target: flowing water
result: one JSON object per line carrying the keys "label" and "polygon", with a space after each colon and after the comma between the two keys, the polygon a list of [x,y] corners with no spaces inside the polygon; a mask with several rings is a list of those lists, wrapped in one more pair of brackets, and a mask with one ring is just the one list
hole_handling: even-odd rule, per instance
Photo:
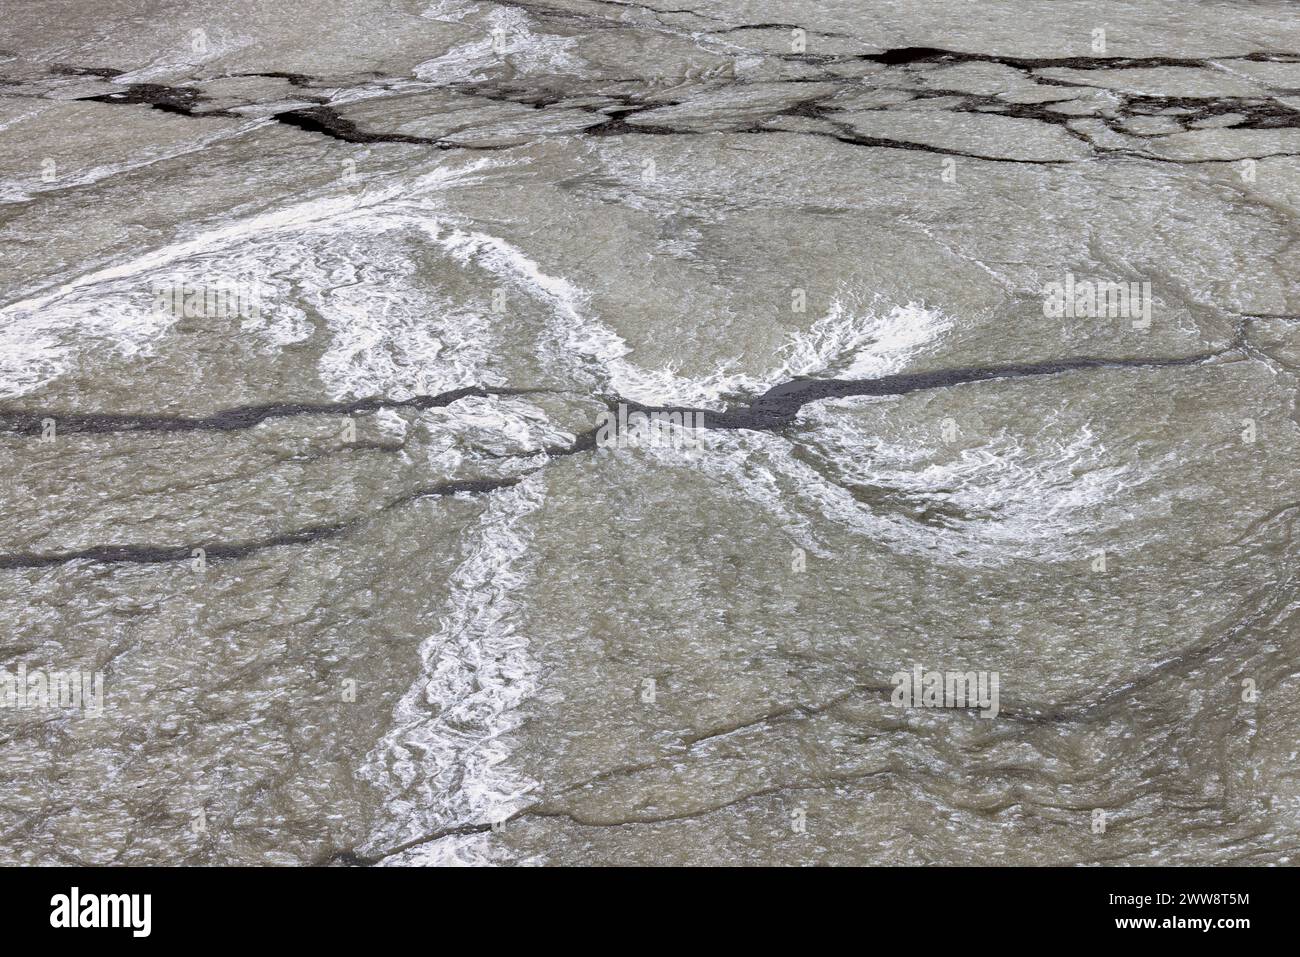
{"label": "flowing water", "polygon": [[1287,0],[650,2],[0,0],[0,493],[6,518],[0,543],[0,859],[6,863],[679,864],[1288,863],[1300,848],[1300,611],[1297,378],[1300,362],[1300,20]]}

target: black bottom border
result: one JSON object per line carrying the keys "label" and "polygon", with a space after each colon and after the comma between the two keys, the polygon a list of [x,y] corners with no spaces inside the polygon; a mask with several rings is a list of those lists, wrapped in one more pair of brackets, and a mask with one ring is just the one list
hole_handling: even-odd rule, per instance
{"label": "black bottom border", "polygon": [[[699,923],[725,935],[779,924],[899,938],[900,942],[944,947],[994,942],[1112,939],[1200,940],[1226,946],[1257,930],[1282,931],[1290,921],[1281,911],[1294,897],[1296,870],[1286,868],[935,868],[843,869],[698,869],[685,871],[610,869],[594,887],[581,869],[552,869],[541,883],[527,871],[322,868],[0,868],[0,913],[7,931],[88,941],[94,936],[128,945],[195,940],[206,944],[248,941],[299,948],[318,942],[332,947],[406,940],[414,933],[475,930],[465,922],[488,917],[488,928],[543,935],[609,933],[611,920],[656,932]],[[75,887],[78,923],[118,921],[119,927],[70,927]],[[148,894],[148,936],[142,935],[145,899],[115,896]]]}

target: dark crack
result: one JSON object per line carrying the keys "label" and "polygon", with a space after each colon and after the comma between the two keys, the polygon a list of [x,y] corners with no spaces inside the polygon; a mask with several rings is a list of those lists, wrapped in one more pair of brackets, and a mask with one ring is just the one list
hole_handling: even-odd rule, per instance
{"label": "dark crack", "polygon": [[403,143],[435,146],[442,149],[449,149],[453,146],[436,138],[395,133],[366,132],[359,129],[355,122],[342,117],[333,108],[326,106],[317,106],[276,113],[272,118],[283,124],[350,143],[358,144],[381,143]]}
{"label": "dark crack", "polygon": [[[1081,70],[1101,70],[1164,67],[1191,67],[1209,69],[1217,62],[1237,60],[1257,62],[1300,62],[1300,56],[1287,52],[1257,52],[1249,54],[1218,57],[1181,57],[1161,56],[1139,57],[1078,56],[1062,57],[1025,57],[967,52],[931,47],[903,47],[890,49],[874,54],[844,55],[818,58],[842,61],[857,60],[895,66],[923,63],[931,64],[994,63],[1022,70],[1061,68]],[[801,54],[786,54],[783,58],[798,59]]]}
{"label": "dark crack", "polygon": [[888,776],[894,773],[892,769],[884,768],[848,773],[826,773],[817,782],[796,782],[746,790],[738,796],[694,810],[674,814],[630,816],[613,820],[600,820],[583,816],[573,811],[545,809],[541,804],[517,812],[493,824],[484,823],[460,825],[434,831],[372,855],[365,855],[353,850],[337,851],[315,862],[319,865],[371,866],[405,851],[450,837],[485,833],[523,819],[564,819],[577,826],[607,828],[655,824],[692,819],[779,793],[830,789],[870,778]]}
{"label": "dark crack", "polygon": [[693,413],[702,418],[707,428],[771,431],[790,424],[804,405],[817,401],[858,396],[896,396],[978,382],[1055,375],[1085,370],[1111,368],[1148,368],[1192,366],[1226,354],[1239,346],[1235,344],[1229,348],[1179,357],[1157,358],[1108,358],[1085,357],[1050,361],[937,370],[929,372],[899,374],[864,380],[827,379],[797,379],[776,385],[744,407],[718,412],[679,406],[644,406],[627,402],[628,408],[644,412]]}
{"label": "dark crack", "polygon": [[[1029,160],[984,154],[907,140],[863,135],[834,117],[833,97],[857,83],[828,69],[838,63],[870,62],[893,68],[991,62],[1027,72],[1056,68],[1090,71],[1167,67],[1211,69],[1219,61],[1300,62],[1300,56],[1284,52],[1260,52],[1220,57],[1024,57],[966,52],[932,47],[901,47],[868,54],[777,54],[778,58],[827,67],[822,76],[800,78],[789,82],[833,82],[839,90],[782,110],[746,129],[725,129],[730,133],[786,133],[824,137],[850,146],[909,150],[993,162],[1050,166],[1080,162],[1076,159]],[[1120,102],[1117,110],[1077,116],[1052,110],[1045,103],[1013,103],[994,96],[952,91],[910,91],[922,99],[945,94],[962,97],[953,112],[984,112],[1049,123],[1088,145],[1099,157],[1126,156],[1159,163],[1184,164],[1228,162],[1232,160],[1173,160],[1128,147],[1101,146],[1069,124],[1078,119],[1096,120],[1116,134],[1141,140],[1159,138],[1167,133],[1130,133],[1121,124],[1132,117],[1159,116],[1176,121],[1180,131],[1195,131],[1197,122],[1234,113],[1243,117],[1228,128],[1258,130],[1300,128],[1300,112],[1269,96],[1200,98],[1142,95],[1030,74],[1036,84],[1102,90]],[[270,118],[284,125],[352,144],[393,143],[428,146],[438,149],[497,150],[505,145],[469,145],[444,138],[363,129],[329,104],[278,112]],[[238,117],[228,110],[203,108],[210,98],[194,87],[136,83],[85,99],[108,104],[140,105],[187,117]],[[610,115],[579,134],[600,137],[632,135],[696,135],[704,131],[663,124],[638,124],[627,121],[635,114],[684,101],[647,102],[637,97],[603,90],[595,94],[610,101],[604,108],[583,103],[579,108]],[[542,109],[581,97],[578,93],[529,88],[508,79],[486,82],[446,84],[446,90]],[[834,126],[834,131],[774,129],[764,124],[779,114],[814,117]],[[297,72],[265,71],[226,75],[279,78],[298,88],[310,88],[323,80]],[[122,73],[111,68],[57,65],[50,70],[59,75],[94,76],[110,81]],[[795,24],[767,23],[728,26],[724,32],[793,28]],[[572,12],[565,17],[607,27],[611,21]],[[515,3],[546,19],[558,17],[561,12]],[[583,76],[585,83],[624,82]],[[1295,154],[1283,152],[1254,157],[1258,159]],[[643,76],[626,81],[650,82]],[[712,74],[697,79],[720,79]],[[728,82],[743,84],[732,75]]]}
{"label": "dark crack", "polygon": [[[699,745],[736,732],[792,719],[802,721],[827,713],[858,696],[889,698],[893,687],[860,682],[816,705],[790,704],[724,728],[683,736],[676,749],[651,761],[611,768],[586,780],[569,785],[562,790],[497,822],[498,827],[523,819],[564,819],[583,827],[616,827],[660,823],[694,818],[778,792],[832,788],[856,780],[893,774],[892,768],[820,775],[818,782],[796,782],[749,790],[737,797],[697,810],[665,815],[626,815],[614,820],[595,819],[569,810],[548,808],[548,803],[611,779],[658,768],[678,760]],[[1239,621],[1205,645],[1182,653],[1138,677],[1102,694],[1099,698],[1047,711],[1032,709],[1001,709],[999,715],[1016,723],[1037,725],[1094,721],[1131,702],[1137,693],[1159,680],[1217,657],[1238,643],[1243,632],[1270,614],[1280,612],[1292,599],[1298,583],[1294,575],[1275,592],[1272,603]],[[490,832],[493,824],[463,824],[434,831],[369,856],[350,851],[335,852],[321,862],[367,867],[407,850],[453,836]],[[953,711],[952,716],[975,718],[972,708]],[[1089,808],[1097,803],[1091,800],[1070,809]]]}
{"label": "dark crack", "polygon": [[267,71],[265,72],[251,72],[228,74],[229,77],[252,78],[259,77],[285,80],[293,86],[303,88],[310,88],[319,80],[309,75],[299,73],[279,71]]}
{"label": "dark crack", "polygon": [[[820,400],[858,396],[895,396],[979,382],[1045,376],[1102,368],[1159,368],[1197,365],[1240,347],[1236,344],[1227,349],[1181,357],[1119,359],[1085,358],[953,369],[893,375],[868,380],[796,379],[773,387],[744,407],[716,411],[684,406],[655,406],[615,399],[606,401],[611,410],[620,403],[631,413],[683,415],[682,421],[695,421],[701,429],[774,431],[792,424],[803,405]],[[410,491],[370,514],[325,525],[316,525],[251,542],[206,544],[201,542],[175,546],[112,545],[55,553],[0,553],[0,569],[44,568],[79,560],[107,563],[151,564],[190,560],[194,548],[205,548],[207,561],[238,559],[272,547],[310,544],[346,533],[376,515],[420,498],[464,493],[483,494],[518,484],[526,476],[447,482]],[[84,431],[134,431],[144,419],[163,431],[174,431],[176,422],[195,423],[179,429],[223,428],[210,422],[232,423],[226,428],[245,428],[267,417],[265,409],[282,409],[281,414],[313,414],[321,411],[356,410],[408,405],[445,405],[467,395],[489,394],[489,390],[472,388],[394,403],[376,399],[352,403],[252,407],[248,410],[231,410],[204,419],[134,416],[83,416]],[[596,449],[601,428],[595,427],[578,436],[570,445],[540,450],[546,460],[526,475],[532,475],[551,461]],[[119,428],[96,428],[90,424],[106,418]],[[20,426],[27,433],[36,420],[21,419]]]}
{"label": "dark crack", "polygon": [[132,83],[118,90],[100,95],[80,98],[84,101],[97,102],[113,105],[144,105],[163,112],[191,117],[234,117],[238,115],[224,110],[200,110],[201,105],[211,100],[197,89],[189,87],[175,87],[149,83]]}
{"label": "dark crack", "polygon": [[0,410],[0,430],[23,435],[40,435],[46,420],[54,420],[56,433],[80,433],[226,431],[249,429],[270,419],[314,415],[349,415],[406,408],[423,410],[444,407],[464,398],[534,394],[548,390],[521,388],[495,388],[471,386],[432,395],[417,396],[407,399],[369,398],[348,402],[304,403],[271,403],[238,407],[220,411],[207,416],[193,417],[143,413],[80,413],[54,411]]}
{"label": "dark crack", "polygon": [[203,549],[205,563],[242,559],[265,550],[285,546],[307,545],[335,538],[358,528],[375,516],[423,498],[452,496],[460,494],[484,494],[518,484],[520,477],[450,481],[416,488],[387,503],[372,513],[331,523],[317,524],[259,539],[232,543],[195,541],[189,544],[169,546],[141,545],[109,545],[52,553],[25,552],[0,554],[0,569],[37,569],[57,566],[80,560],[105,564],[159,564],[195,560],[195,549]]}

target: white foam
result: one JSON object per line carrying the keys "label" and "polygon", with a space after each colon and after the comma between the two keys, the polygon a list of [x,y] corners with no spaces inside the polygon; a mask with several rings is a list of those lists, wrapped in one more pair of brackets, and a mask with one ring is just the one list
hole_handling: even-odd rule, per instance
{"label": "white foam", "polygon": [[816,321],[806,332],[795,334],[781,353],[781,363],[760,376],[733,371],[732,363],[723,363],[711,373],[694,377],[681,376],[673,365],[648,370],[629,360],[632,350],[621,336],[590,312],[589,294],[569,279],[549,273],[516,246],[503,239],[467,229],[455,228],[431,235],[463,263],[480,266],[547,305],[552,318],[550,359],[573,377],[593,383],[627,400],[656,405],[676,404],[712,408],[722,407],[726,394],[743,393],[758,394],[794,375],[812,375],[842,364],[846,375],[875,375],[902,369],[910,358],[952,326],[952,318],[915,302],[880,312],[850,310],[847,300],[837,300],[825,317]]}
{"label": "white foam", "polygon": [[[491,71],[508,63],[516,76],[543,75],[577,72],[581,65],[574,55],[577,38],[532,32],[533,19],[522,9],[506,7],[492,7],[485,16],[485,36],[460,45],[440,56],[417,65],[413,72],[420,80],[436,85],[483,80]],[[439,6],[432,18],[446,20],[461,20],[474,10],[445,3]],[[496,52],[497,34],[504,39],[502,52]]]}
{"label": "white foam", "polygon": [[[420,645],[420,676],[395,707],[392,728],[365,759],[361,772],[389,795],[384,808],[391,821],[371,837],[366,849],[370,854],[445,828],[503,820],[522,806],[525,796],[537,785],[506,765],[509,750],[503,738],[518,726],[517,705],[536,691],[538,674],[528,652],[528,638],[517,631],[518,595],[529,575],[527,517],[544,503],[543,479],[538,475],[492,496],[475,529],[466,536],[462,560],[450,578],[451,593],[437,631]],[[428,863],[483,863],[483,841],[432,842],[422,853]]]}
{"label": "white foam", "polygon": [[[350,371],[345,357],[364,350],[348,348],[348,337],[381,339],[383,331],[368,330],[366,322],[383,323],[386,317],[369,318],[368,304],[384,307],[397,301],[383,289],[404,267],[385,252],[380,236],[407,228],[421,236],[432,220],[436,194],[455,185],[473,182],[492,161],[480,159],[457,166],[445,163],[406,182],[380,181],[353,192],[315,197],[202,230],[190,238],[170,242],[120,262],[87,271],[56,284],[25,291],[19,299],[0,308],[0,397],[22,395],[69,371],[81,355],[105,349],[127,357],[149,355],[175,318],[153,308],[152,285],[169,281],[214,285],[240,284],[254,294],[261,305],[261,316],[241,324],[241,329],[272,347],[302,340],[311,330],[306,317],[292,302],[292,291],[300,285],[315,289],[307,298],[336,320],[332,332],[337,341],[322,372],[339,395],[355,391],[369,395],[391,380],[401,356]],[[417,306],[421,296],[415,295],[389,309],[389,341],[418,371],[433,349]],[[468,350],[484,330],[472,327],[473,316],[446,315],[450,335]],[[485,347],[473,358],[461,354],[455,369],[426,384],[463,383]],[[339,264],[338,250],[348,247],[373,265],[355,274],[348,263]],[[370,285],[350,292],[340,289],[358,275]],[[375,245],[362,251],[356,246],[367,236]],[[408,389],[418,391],[421,385],[417,375]]]}
{"label": "white foam", "polygon": [[[798,544],[820,555],[830,548],[814,531],[823,520],[894,549],[966,564],[999,564],[1012,559],[1058,560],[1083,556],[1089,547],[1082,534],[1105,526],[1100,510],[1133,486],[1125,484],[1131,467],[1111,462],[1104,447],[1086,426],[1072,433],[1049,422],[1036,435],[1018,436],[1002,431],[978,447],[964,449],[954,460],[942,461],[923,444],[893,444],[867,433],[850,409],[833,407],[815,410],[809,424],[815,427],[804,455],[795,455],[792,442],[775,434],[748,432],[721,433],[715,441],[720,445],[700,461],[706,471],[778,517]],[[918,508],[927,504],[951,506],[957,514],[938,523],[924,523],[903,512],[902,503]],[[893,494],[900,502],[899,510],[865,504],[849,491],[854,485]],[[834,480],[806,460],[808,449],[825,462]],[[1123,507],[1117,507],[1110,520],[1123,521]]]}
{"label": "white foam", "polygon": [[537,465],[532,457],[549,447],[566,446],[574,441],[574,435],[551,422],[545,411],[522,396],[466,397],[449,406],[426,410],[420,422],[435,434],[429,462],[432,474],[452,474],[465,458],[464,450],[472,450],[480,457],[484,454],[499,457],[498,474],[511,475],[530,470]]}
{"label": "white foam", "polygon": [[419,14],[420,18],[451,22],[461,22],[466,16],[481,10],[481,4],[462,0],[435,0]]}
{"label": "white foam", "polygon": [[774,375],[767,377],[771,383],[798,376],[835,376],[843,378],[873,378],[902,371],[918,352],[936,340],[953,325],[952,319],[940,311],[915,302],[902,306],[896,305],[879,312],[837,297],[825,315],[804,332],[795,334],[782,352],[783,364]]}

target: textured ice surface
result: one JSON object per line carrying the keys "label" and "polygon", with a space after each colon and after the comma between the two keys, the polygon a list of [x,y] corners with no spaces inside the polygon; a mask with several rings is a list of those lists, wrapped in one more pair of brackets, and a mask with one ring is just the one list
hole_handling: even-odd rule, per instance
{"label": "textured ice surface", "polygon": [[[8,5],[0,75],[0,461],[5,524],[0,550],[0,703],[15,673],[103,673],[104,714],[29,703],[0,709],[0,860],[10,863],[1290,863],[1300,840],[1296,378],[1300,365],[1300,24],[1290,3],[859,0],[685,4],[335,0],[157,4],[128,23],[85,1]],[[891,678],[914,669],[998,673],[1000,709],[894,707]],[[602,441],[601,420],[657,412],[683,420]],[[1044,310],[1046,288],[1067,282],[1081,297],[1065,315]],[[160,308],[159,289],[196,293],[199,308]]]}

